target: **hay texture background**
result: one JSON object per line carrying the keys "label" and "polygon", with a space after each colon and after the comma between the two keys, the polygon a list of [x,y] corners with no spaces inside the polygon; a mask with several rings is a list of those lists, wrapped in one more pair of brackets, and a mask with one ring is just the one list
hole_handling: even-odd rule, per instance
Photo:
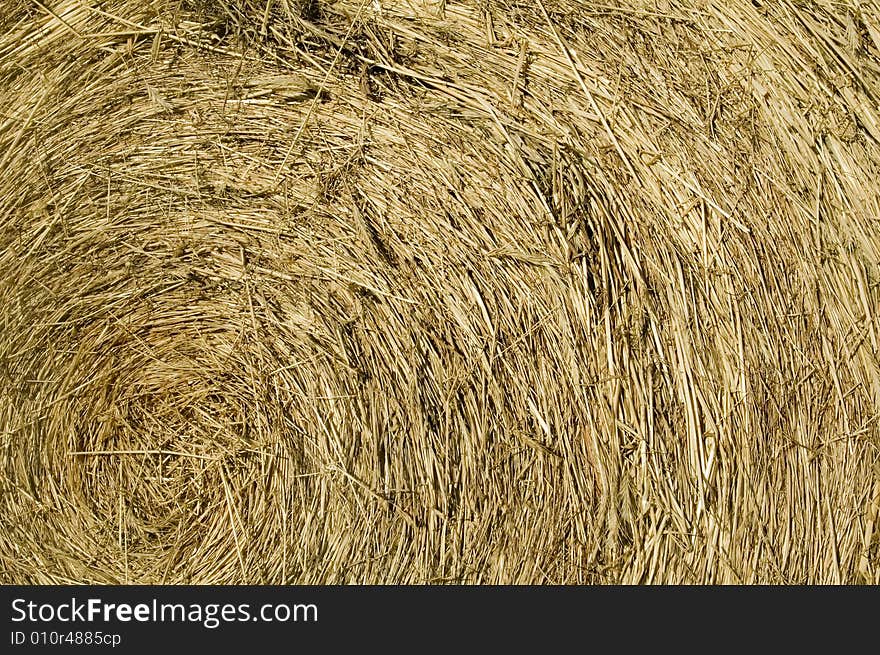
{"label": "hay texture background", "polygon": [[880,370],[878,366],[880,225],[880,6],[876,1],[552,0],[447,2],[371,0],[0,0],[0,578],[6,583],[880,583]]}

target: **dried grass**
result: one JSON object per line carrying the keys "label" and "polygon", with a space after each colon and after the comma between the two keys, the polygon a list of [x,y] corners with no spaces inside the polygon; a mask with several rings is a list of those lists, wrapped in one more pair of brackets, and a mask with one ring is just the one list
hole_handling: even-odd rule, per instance
{"label": "dried grass", "polygon": [[679,0],[395,2],[388,0],[0,0],[0,580],[19,583],[880,583],[880,368],[878,360],[880,285],[880,4],[873,0]]}

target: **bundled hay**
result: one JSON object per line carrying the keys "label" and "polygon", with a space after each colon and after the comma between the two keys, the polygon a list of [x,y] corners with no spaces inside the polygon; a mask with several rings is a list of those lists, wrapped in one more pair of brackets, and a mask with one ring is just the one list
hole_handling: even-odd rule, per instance
{"label": "bundled hay", "polygon": [[0,576],[3,582],[277,583],[880,582],[880,379],[877,308],[880,301],[880,5],[874,1],[557,0],[450,2],[371,0],[0,0]]}

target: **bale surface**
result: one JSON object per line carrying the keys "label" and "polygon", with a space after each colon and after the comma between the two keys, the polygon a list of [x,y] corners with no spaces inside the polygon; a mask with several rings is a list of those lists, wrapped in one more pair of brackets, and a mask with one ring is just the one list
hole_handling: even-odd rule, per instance
{"label": "bale surface", "polygon": [[352,0],[0,0],[0,581],[7,583],[880,583],[880,320],[880,5],[877,1],[629,0],[428,1]]}

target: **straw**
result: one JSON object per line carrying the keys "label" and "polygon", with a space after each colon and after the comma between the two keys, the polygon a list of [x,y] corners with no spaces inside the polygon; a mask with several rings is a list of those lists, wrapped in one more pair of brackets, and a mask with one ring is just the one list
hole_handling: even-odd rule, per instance
{"label": "straw", "polygon": [[880,251],[880,5],[875,1],[536,0],[532,2],[106,0],[0,0],[0,581],[6,583],[416,583],[441,584],[880,583],[880,368],[878,362]]}

